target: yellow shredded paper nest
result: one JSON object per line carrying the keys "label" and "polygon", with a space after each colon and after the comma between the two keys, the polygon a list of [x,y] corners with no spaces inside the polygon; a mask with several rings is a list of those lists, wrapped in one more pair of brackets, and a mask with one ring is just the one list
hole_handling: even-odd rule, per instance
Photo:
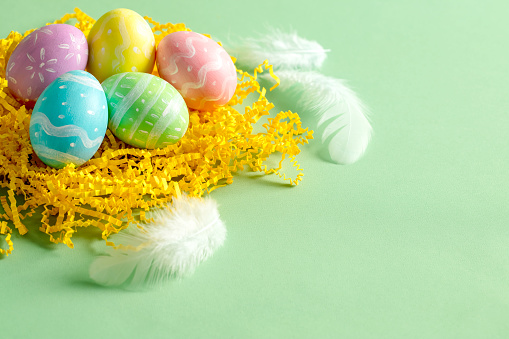
{"label": "yellow shredded paper nest", "polygon": [[[302,172],[295,159],[300,146],[312,138],[312,131],[302,128],[299,116],[289,111],[279,113],[265,124],[263,133],[253,133],[253,125],[263,116],[267,116],[274,105],[265,98],[265,91],[256,80],[259,73],[267,71],[279,82],[272,72],[272,67],[266,62],[261,65],[251,75],[237,68],[239,82],[235,94],[228,105],[211,112],[201,112],[190,110],[189,128],[184,137],[177,143],[162,149],[151,150],[134,148],[116,139],[109,130],[100,148],[92,159],[78,168],[71,165],[59,170],[48,167],[39,160],[33,151],[29,138],[29,129],[31,110],[16,101],[10,93],[5,76],[5,69],[9,58],[19,42],[33,29],[22,34],[12,31],[6,39],[0,39],[0,185],[8,189],[7,196],[1,196],[0,201],[5,213],[0,215],[0,234],[5,235],[6,246],[0,253],[11,254],[13,247],[11,237],[13,224],[21,236],[29,231],[23,220],[32,215],[39,206],[42,214],[40,230],[48,235],[51,242],[65,244],[73,248],[71,238],[78,228],[93,226],[101,230],[103,239],[145,218],[145,211],[172,201],[172,197],[184,192],[192,196],[200,196],[233,181],[233,173],[248,167],[252,170],[268,174],[273,173],[295,185],[302,179]],[[64,23],[71,19],[77,19],[76,26],[87,36],[95,20],[76,8],[75,13],[67,14],[53,23]],[[165,35],[176,31],[189,30],[184,24],[159,24],[150,18],[144,17],[152,26],[157,45]],[[295,178],[288,178],[281,171],[281,164],[287,158],[298,172]],[[257,97],[254,103],[246,108],[243,115],[234,108],[251,94]],[[269,168],[264,162],[274,153],[282,157],[278,168]]]}

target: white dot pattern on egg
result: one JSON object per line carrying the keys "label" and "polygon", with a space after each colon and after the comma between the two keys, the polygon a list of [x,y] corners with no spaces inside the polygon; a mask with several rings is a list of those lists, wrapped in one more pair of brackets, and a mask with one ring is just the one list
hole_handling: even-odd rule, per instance
{"label": "white dot pattern on egg", "polygon": [[127,72],[114,75],[105,80],[102,85],[107,97],[109,108],[109,119],[108,126],[114,135],[126,143],[136,147],[152,149],[165,147],[180,140],[187,130],[189,119],[189,113],[184,100],[175,88],[162,79],[151,74],[136,72]]}
{"label": "white dot pattern on egg", "polygon": [[90,58],[87,68],[98,80],[102,82],[110,76],[114,74],[131,71],[151,73],[154,67],[156,51],[155,47],[155,37],[147,21],[140,15],[132,10],[119,8],[108,12],[99,18],[89,32],[88,39],[90,52],[89,56]]}
{"label": "white dot pattern on egg", "polygon": [[[38,157],[46,164],[55,168],[62,168],[71,163],[76,166],[80,166],[91,158],[96,152],[100,146],[106,133],[108,117],[108,112],[106,108],[106,97],[100,83],[88,72],[75,70],[65,73],[59,77],[46,88],[41,95],[42,99],[38,100],[33,110],[30,122],[30,140],[33,148]],[[83,92],[86,96],[80,96]]]}

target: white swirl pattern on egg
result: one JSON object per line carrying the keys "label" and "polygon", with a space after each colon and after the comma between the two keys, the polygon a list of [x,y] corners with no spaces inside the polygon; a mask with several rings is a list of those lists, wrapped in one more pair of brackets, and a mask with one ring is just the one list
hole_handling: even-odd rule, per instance
{"label": "white swirl pattern on egg", "polygon": [[228,103],[234,94],[237,83],[236,69],[230,57],[224,49],[211,39],[196,33],[183,31],[173,33],[163,38],[158,48],[157,63],[158,69],[162,77],[173,85],[183,96],[188,106],[195,109],[206,110]]}
{"label": "white swirl pattern on egg", "polygon": [[43,91],[33,110],[30,122],[30,141],[35,152],[44,163],[55,168],[61,168],[70,163],[79,166],[89,160],[95,153],[102,143],[107,127],[107,104],[104,92],[98,81],[89,73],[82,71],[71,71],[59,77]]}

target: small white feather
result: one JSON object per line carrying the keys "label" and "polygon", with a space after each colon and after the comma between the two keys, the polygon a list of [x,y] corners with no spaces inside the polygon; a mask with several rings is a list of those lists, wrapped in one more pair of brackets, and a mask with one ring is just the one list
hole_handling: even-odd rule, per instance
{"label": "small white feather", "polygon": [[[311,113],[314,117],[314,126],[309,127],[321,130],[321,140],[323,144],[329,140],[328,149],[332,160],[339,164],[350,164],[356,162],[364,153],[371,138],[372,128],[367,117],[367,109],[355,92],[345,85],[343,80],[323,75],[317,72],[311,71],[306,72],[289,70],[282,70],[275,73],[279,78],[281,82],[277,89],[284,91],[290,91],[299,97],[297,104],[302,113]],[[262,75],[268,79],[268,75]]]}
{"label": "small white feather", "polygon": [[244,38],[238,42],[230,41],[223,45],[229,54],[237,58],[238,64],[254,69],[264,61],[268,59],[270,64],[276,69],[317,69],[321,67],[327,55],[328,50],[324,49],[318,42],[305,39],[293,32],[287,33],[277,29],[270,29],[268,33],[256,38]]}
{"label": "small white feather", "polygon": [[219,215],[216,202],[210,198],[194,198],[182,195],[165,208],[159,209],[152,212],[146,216],[154,218],[154,222],[145,224],[143,228],[132,227],[108,238],[117,245],[130,246],[131,249],[115,249],[109,246],[107,250],[108,256],[100,256],[91,264],[89,272],[91,278],[101,285],[116,286],[126,283],[127,287],[138,288],[147,285],[158,285],[172,277],[181,277],[191,274],[200,263],[212,255],[224,242],[226,235],[226,228]]}

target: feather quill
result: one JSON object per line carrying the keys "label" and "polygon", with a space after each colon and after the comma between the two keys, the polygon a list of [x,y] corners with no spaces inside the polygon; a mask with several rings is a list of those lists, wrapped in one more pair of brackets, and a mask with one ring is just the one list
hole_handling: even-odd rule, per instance
{"label": "feather quill", "polygon": [[191,274],[200,263],[212,255],[224,242],[226,235],[226,228],[219,215],[216,202],[210,198],[194,198],[183,195],[165,208],[153,211],[150,216],[155,221],[145,224],[143,228],[133,227],[111,236],[110,240],[117,244],[122,244],[122,248],[107,247],[108,256],[100,256],[91,264],[89,272],[92,279],[100,284],[108,286],[118,286],[124,284],[129,288],[138,288],[148,285],[160,285],[171,277],[181,277]]}
{"label": "feather quill", "polygon": [[323,48],[318,42],[305,39],[293,32],[289,33],[284,32],[278,29],[270,29],[268,33],[257,38],[244,38],[240,41],[230,41],[223,45],[229,54],[237,58],[237,62],[241,65],[254,69],[268,58],[270,64],[276,69],[296,69],[300,68],[307,69],[317,69],[321,67],[327,55],[328,50]]}
{"label": "feather quill", "polygon": [[[305,71],[281,70],[275,73],[279,78],[281,82],[277,89],[284,91],[290,91],[298,98],[297,105],[301,112],[312,114],[312,124],[311,128],[316,129],[320,132],[321,142],[328,145],[328,149],[331,159],[336,163],[345,165],[354,163],[363,155],[371,138],[372,128],[367,117],[368,111],[366,107],[353,90],[346,86],[343,80],[326,76],[320,73],[312,71]],[[271,78],[263,74],[266,79]]]}

